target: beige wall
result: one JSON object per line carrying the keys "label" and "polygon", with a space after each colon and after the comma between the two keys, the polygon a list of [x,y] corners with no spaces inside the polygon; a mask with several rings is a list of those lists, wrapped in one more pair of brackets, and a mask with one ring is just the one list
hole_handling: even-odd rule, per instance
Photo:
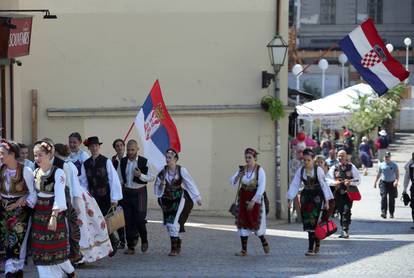
{"label": "beige wall", "polygon": [[[142,104],[154,80],[159,78],[167,105],[257,105],[264,94],[274,92],[271,87],[267,90],[260,89],[262,69],[271,71],[266,45],[275,34],[276,0],[253,1],[249,0],[140,0],[104,1],[20,0],[20,8],[46,7],[58,15],[59,20],[44,20],[37,14],[34,19],[30,56],[21,58],[23,66],[15,70],[19,85],[21,117],[16,119],[22,142],[30,143],[31,137],[30,122],[30,91],[36,88],[39,92],[39,137],[48,136],[59,142],[66,142],[68,133],[79,130],[84,136],[98,135],[104,141],[103,152],[107,155],[112,154],[111,141],[117,137],[123,137],[135,115],[96,117],[92,112],[82,116],[76,113],[63,117],[54,117],[47,113],[47,108],[62,108],[137,107]],[[228,178],[243,161],[243,149],[248,146],[258,148],[261,153],[260,160],[268,175],[267,192],[273,197],[274,177],[274,129],[268,115],[258,109],[251,109],[236,112],[214,111],[203,114],[174,112],[173,116],[180,134],[183,148],[181,163],[188,168],[200,186],[205,204],[203,208],[215,213],[225,213],[235,192],[228,184]],[[287,1],[282,1],[282,19],[283,35],[287,40]],[[286,100],[287,72],[284,68],[280,74],[282,99]],[[283,131],[282,144],[286,144],[287,132]],[[286,149],[282,147],[282,159],[287,158]],[[282,124],[282,130],[287,130],[286,118]],[[282,175],[282,184],[286,182],[285,174]],[[287,169],[282,162],[282,172]]]}

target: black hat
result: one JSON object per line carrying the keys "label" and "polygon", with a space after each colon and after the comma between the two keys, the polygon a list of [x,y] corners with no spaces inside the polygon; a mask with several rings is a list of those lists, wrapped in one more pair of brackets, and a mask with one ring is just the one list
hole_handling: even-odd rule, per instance
{"label": "black hat", "polygon": [[391,157],[391,152],[388,151],[385,153],[385,157]]}
{"label": "black hat", "polygon": [[101,145],[102,143],[103,142],[99,142],[99,138],[97,136],[94,136],[90,137],[83,142],[84,145],[87,146],[91,145],[92,144],[97,144]]}

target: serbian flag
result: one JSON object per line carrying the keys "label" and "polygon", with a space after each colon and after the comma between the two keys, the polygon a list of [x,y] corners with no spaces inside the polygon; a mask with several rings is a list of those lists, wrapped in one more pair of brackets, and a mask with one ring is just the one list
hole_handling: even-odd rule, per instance
{"label": "serbian flag", "polygon": [[340,46],[342,50],[346,55],[351,63],[356,69],[362,77],[378,94],[380,96],[384,94],[389,90],[403,81],[409,76],[409,72],[395,59],[391,56],[378,33],[371,19],[368,19],[355,29],[340,41]]}
{"label": "serbian flag", "polygon": [[137,115],[134,122],[136,128],[139,136],[140,144],[142,148],[143,154],[148,160],[151,172],[155,172],[158,173],[166,163],[165,157],[165,153],[169,148],[173,148],[177,153],[180,152],[180,139],[175,125],[169,114],[163,99],[161,90],[158,79],[156,80],[149,94]]}

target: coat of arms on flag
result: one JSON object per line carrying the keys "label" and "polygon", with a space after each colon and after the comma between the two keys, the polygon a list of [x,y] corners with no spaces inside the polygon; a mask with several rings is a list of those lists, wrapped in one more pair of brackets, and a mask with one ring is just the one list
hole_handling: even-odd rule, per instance
{"label": "coat of arms on flag", "polygon": [[341,40],[340,45],[342,50],[346,55],[351,63],[362,77],[380,96],[384,94],[389,90],[403,81],[409,76],[409,72],[395,59],[391,55],[386,48],[384,43],[378,33],[372,20],[368,19]]}

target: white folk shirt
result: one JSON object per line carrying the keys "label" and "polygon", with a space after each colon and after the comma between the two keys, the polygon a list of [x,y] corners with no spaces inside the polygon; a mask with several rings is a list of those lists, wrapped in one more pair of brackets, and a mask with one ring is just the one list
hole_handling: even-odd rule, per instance
{"label": "white folk shirt", "polygon": [[[329,186],[335,186],[336,179],[335,178],[335,168],[336,166],[340,166],[342,164],[339,164],[332,166],[329,170],[326,177],[326,182],[327,182]],[[360,183],[360,175],[358,169],[352,164],[351,163],[352,167],[351,170],[353,179],[352,180],[350,184],[354,186],[358,186]]]}
{"label": "white folk shirt", "polygon": [[[137,168],[137,164],[138,156],[136,159],[132,160],[128,159],[125,172],[126,178],[127,179],[124,185],[127,188],[134,189],[138,189],[143,187],[147,185],[145,184],[140,184],[133,181],[134,177],[135,169]],[[153,181],[154,178],[149,174],[144,174],[142,172],[139,178],[142,182],[149,182]],[[121,172],[120,161],[117,170],[119,178],[122,182],[122,176]]]}
{"label": "white folk shirt", "polygon": [[[33,208],[35,206],[37,199],[36,192],[34,188],[34,176],[32,170],[28,167],[24,167],[23,170],[23,177],[24,179],[29,192],[27,195],[26,200],[28,203],[29,207]],[[4,174],[4,176],[6,179],[5,185],[7,193],[10,189],[10,178],[16,176],[16,170],[12,170],[7,168]],[[10,194],[1,194],[1,197],[8,198],[16,198],[19,197],[11,194]]]}
{"label": "white folk shirt", "polygon": [[[302,168],[306,166],[302,166],[297,170],[295,175],[291,183],[290,184],[289,189],[287,193],[287,199],[292,200],[295,198],[299,191],[302,185],[302,179],[308,180],[307,179],[307,175],[306,171],[303,171],[303,175],[301,178]],[[324,170],[320,167],[318,165],[317,170],[317,174],[319,183],[324,195],[325,200],[329,200],[334,199],[334,197],[331,190],[326,181]],[[311,177],[314,177],[314,170],[312,167],[311,173]]]}
{"label": "white folk shirt", "polygon": [[[182,167],[181,168],[182,186],[189,194],[192,200],[196,202],[201,200],[201,196],[196,184],[190,175],[186,168]],[[164,186],[163,186],[159,177],[157,177],[155,182],[154,185],[154,192],[157,197],[160,198],[163,196],[164,190]],[[170,183],[173,179],[174,178],[178,179],[179,177],[177,172],[175,176],[169,176],[168,171],[164,174],[166,175],[166,180]]]}
{"label": "white folk shirt", "polygon": [[[249,184],[254,180],[258,179],[258,184],[257,189],[255,195],[252,199],[255,203],[261,203],[261,198],[265,191],[266,179],[266,175],[264,170],[263,167],[260,167],[258,173],[258,178],[256,178],[256,167],[251,171],[247,170],[244,175],[241,179],[242,184]],[[238,181],[237,177],[240,171],[238,171],[231,177],[230,182],[233,186],[234,187],[238,186],[239,179]]]}
{"label": "white folk shirt", "polygon": [[81,149],[77,152],[72,152],[69,156],[69,160],[73,162],[74,163],[78,161],[82,164],[91,156],[84,150]]}
{"label": "white folk shirt", "polygon": [[[39,197],[49,198],[54,196],[54,199],[53,210],[59,210],[59,212],[65,211],[67,209],[66,202],[65,190],[66,182],[66,177],[64,172],[62,169],[58,168],[55,173],[54,180],[55,180],[54,189],[54,193],[50,193],[38,192],[37,195]],[[45,172],[40,168],[38,168],[37,172],[43,176],[48,176],[51,170],[51,169]]]}
{"label": "white folk shirt", "polygon": [[[108,181],[110,188],[110,194],[111,202],[116,202],[122,199],[123,197],[122,193],[122,189],[120,181],[118,174],[113,165],[111,160],[107,158],[106,164],[106,168],[108,175]],[[89,191],[89,186],[84,165],[85,164],[82,164],[81,169],[81,174],[79,177],[80,184],[85,190]]]}

